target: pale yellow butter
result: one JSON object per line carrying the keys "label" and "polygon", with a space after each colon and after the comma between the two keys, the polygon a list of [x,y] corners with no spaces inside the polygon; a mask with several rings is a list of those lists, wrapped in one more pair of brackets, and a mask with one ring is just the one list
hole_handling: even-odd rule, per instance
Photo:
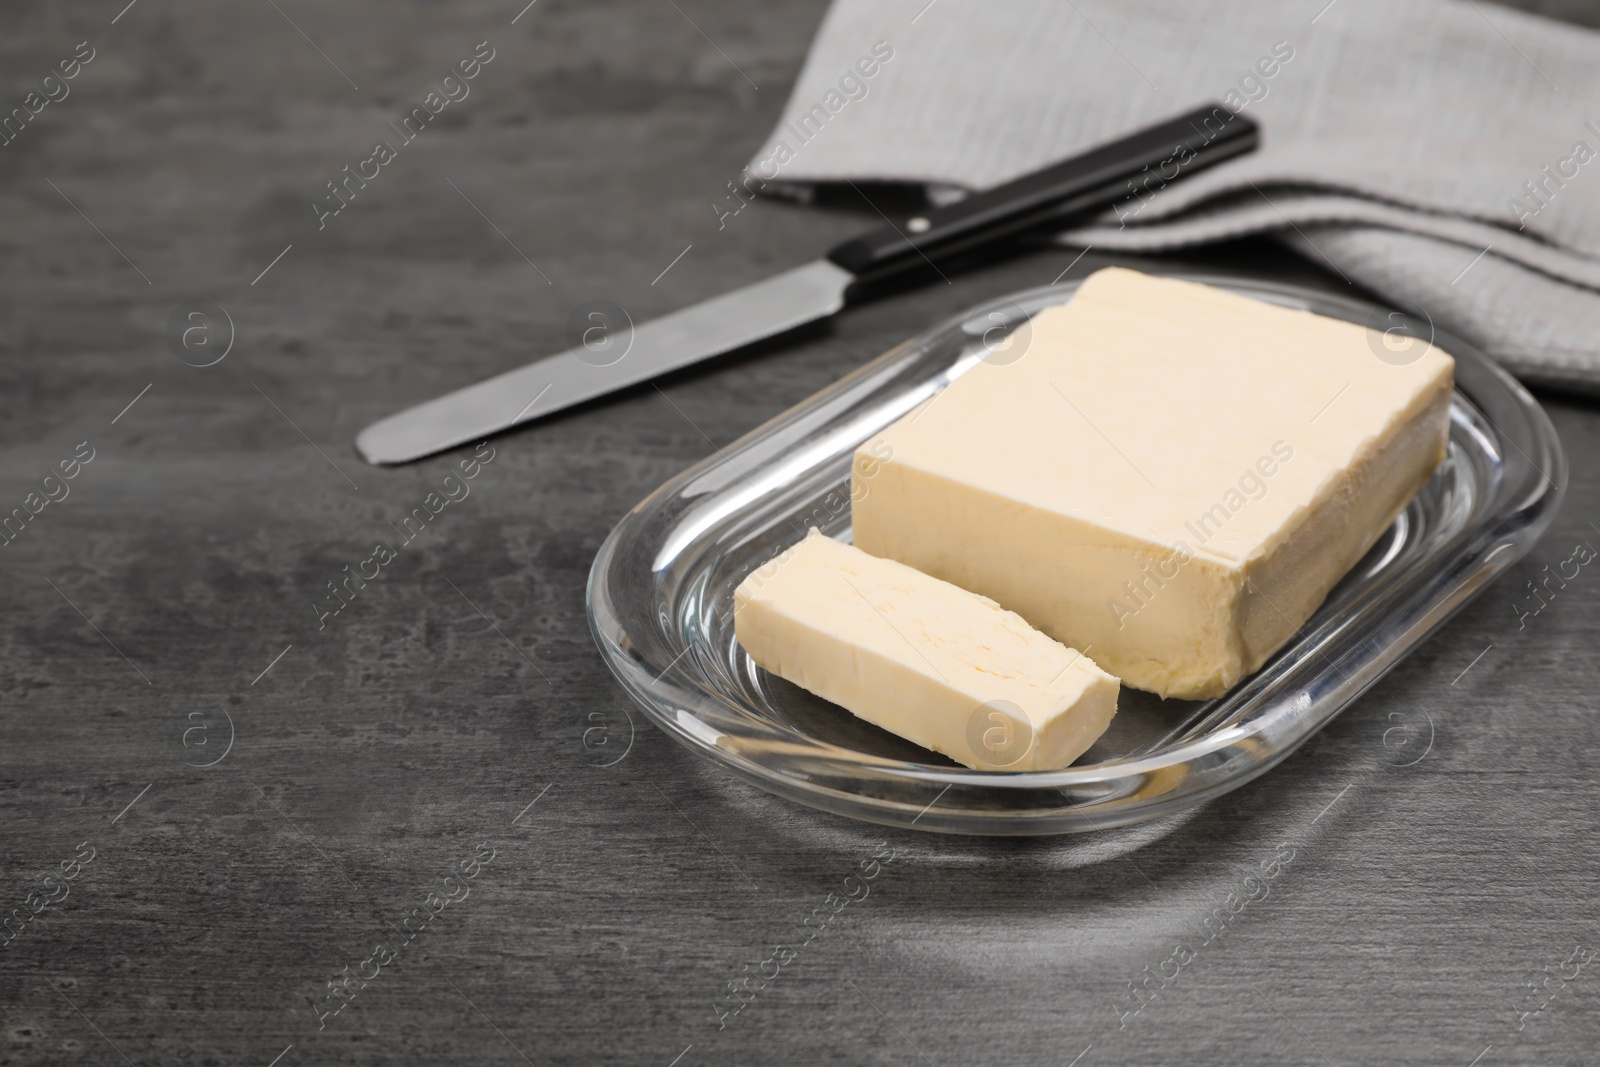
{"label": "pale yellow butter", "polygon": [[1048,770],[1068,766],[1105,731],[1115,712],[1119,683],[1086,657],[1044,635],[991,601],[892,561],[872,556],[813,531],[805,540],[742,581],[735,594],[736,637],[758,665],[906,739],[977,769]]}
{"label": "pale yellow butter", "polygon": [[1167,696],[1214,697],[1257,668],[1293,635],[1431,475],[1446,449],[1454,361],[1421,340],[1400,351],[1366,327],[1260,302],[1207,286],[1112,268],[1091,275],[1068,304],[1046,310],[1015,335],[999,358],[976,365],[928,404],[861,446],[853,470],[853,539],[860,548],[992,598],[1056,639],[1082,650],[1128,684]]}

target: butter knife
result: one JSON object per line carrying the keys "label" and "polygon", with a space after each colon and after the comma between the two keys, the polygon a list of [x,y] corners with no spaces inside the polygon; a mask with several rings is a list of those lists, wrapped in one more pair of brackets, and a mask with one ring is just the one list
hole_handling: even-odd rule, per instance
{"label": "butter knife", "polygon": [[624,356],[614,362],[581,345],[397,413],[365,428],[356,439],[357,450],[368,463],[381,465],[404,463],[494,434],[836,313],[871,284],[894,275],[932,268],[936,261],[1036,229],[1058,228],[1124,200],[1146,200],[1174,180],[1257,147],[1259,130],[1251,120],[1215,103],[1139,131],[947,206],[928,210],[898,226],[891,223],[835,247],[819,260],[634,327]]}

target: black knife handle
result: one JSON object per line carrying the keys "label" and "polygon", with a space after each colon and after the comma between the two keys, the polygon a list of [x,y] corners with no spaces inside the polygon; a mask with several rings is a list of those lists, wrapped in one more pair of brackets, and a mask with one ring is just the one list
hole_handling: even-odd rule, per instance
{"label": "black knife handle", "polygon": [[1259,137],[1256,123],[1215,103],[1105,144],[994,188],[971,195],[953,205],[924,212],[901,227],[886,225],[836,246],[826,258],[859,277],[875,279],[1024,231],[1047,221],[1059,228],[1076,216],[1097,212],[1123,200],[1146,199],[1173,181],[1208,166],[1256,148]]}

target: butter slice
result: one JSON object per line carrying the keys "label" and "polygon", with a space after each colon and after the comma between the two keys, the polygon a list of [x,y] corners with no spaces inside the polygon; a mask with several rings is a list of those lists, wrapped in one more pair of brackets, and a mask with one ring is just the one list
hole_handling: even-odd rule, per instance
{"label": "butter slice", "polygon": [[1007,348],[969,370],[933,400],[858,449],[852,472],[854,544],[991,598],[1056,639],[1083,650],[1127,684],[1166,696],[1205,698],[1219,695],[1258,667],[1294,634],[1428,479],[1446,451],[1454,360],[1419,339],[1408,350],[1367,327],[1272,305],[1206,286],[1112,267],[1089,277],[1068,304],[1044,310],[1009,339]]}
{"label": "butter slice", "polygon": [[1050,639],[992,601],[904,566],[829,539],[814,528],[806,539],[742,581],[735,594],[736,638],[758,665],[884,729],[975,769],[1048,770],[1067,767],[1105,731],[1115,712],[1119,683],[1085,656]]}

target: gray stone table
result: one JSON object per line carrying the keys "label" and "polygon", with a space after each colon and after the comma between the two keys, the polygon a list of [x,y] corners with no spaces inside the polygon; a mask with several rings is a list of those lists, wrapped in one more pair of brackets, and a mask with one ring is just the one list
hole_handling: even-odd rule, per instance
{"label": "gray stone table", "polygon": [[[350,442],[369,420],[552,349],[584,300],[613,299],[640,320],[802,261],[878,217],[859,200],[806,208],[763,200],[718,223],[713,208],[775,117],[824,5],[724,0],[519,1],[17,0],[0,7],[0,107],[20,106],[64,60],[78,75],[0,148],[0,511],[53,494],[0,558],[0,910],[32,916],[0,951],[0,1062],[22,1064],[639,1064],[825,1063],[1593,1064],[1600,1035],[1595,821],[1597,581],[1588,569],[1519,629],[1515,611],[1526,581],[1600,535],[1599,416],[1591,405],[1546,397],[1574,465],[1568,503],[1542,546],[1282,768],[1199,811],[1136,831],[1058,840],[978,840],[882,830],[806,810],[740,784],[643,725],[616,766],[595,767],[583,733],[598,722],[622,732],[629,704],[594,652],[582,606],[588,562],[611,525],[660,482],[956,307],[1056,277],[1077,253],[1050,248],[851,311],[830,327],[707,366],[498,440],[477,478],[335,616],[327,590],[468,452],[388,471],[361,465]],[[862,856],[897,849],[882,877],[724,1025],[729,984],[753,973]],[[340,213],[320,220],[313,204],[382,137],[399,147]],[[1175,963],[1173,950],[1266,863],[1274,874],[1218,936]],[[388,129],[476,54],[476,76],[410,141]],[[1262,243],[1208,254],[1209,268],[1318,276]],[[1548,10],[1581,21],[1600,13],[1576,2]]]}

